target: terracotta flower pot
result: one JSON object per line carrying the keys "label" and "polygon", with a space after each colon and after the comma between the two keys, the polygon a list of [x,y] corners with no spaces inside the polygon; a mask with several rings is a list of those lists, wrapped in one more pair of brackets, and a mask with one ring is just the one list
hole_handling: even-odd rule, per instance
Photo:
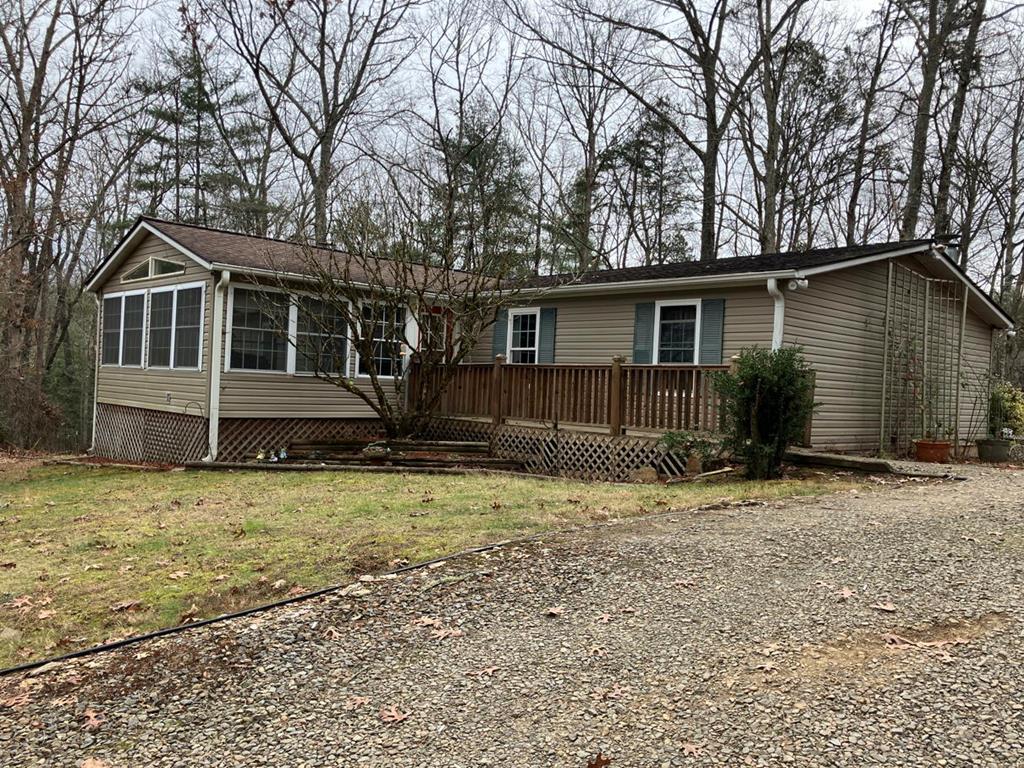
{"label": "terracotta flower pot", "polygon": [[915,450],[915,456],[916,460],[924,462],[941,463],[948,463],[952,444],[950,441],[942,440],[924,439],[914,440]]}

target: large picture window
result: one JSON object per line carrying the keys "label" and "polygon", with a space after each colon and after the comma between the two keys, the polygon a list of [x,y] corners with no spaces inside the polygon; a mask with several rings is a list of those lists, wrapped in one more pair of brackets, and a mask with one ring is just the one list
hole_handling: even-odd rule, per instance
{"label": "large picture window", "polygon": [[287,332],[289,327],[290,299],[285,293],[265,292],[251,289],[233,288],[232,293],[230,363],[231,369],[287,372],[288,350]]}
{"label": "large picture window", "polygon": [[508,335],[508,362],[520,364],[536,364],[538,355],[539,321],[539,309],[510,312]]}
{"label": "large picture window", "polygon": [[[370,334],[373,347],[372,358],[376,375],[384,377],[400,376],[402,372],[402,345],[404,340],[405,312],[403,308],[366,304],[362,310],[365,331]],[[359,357],[358,374],[364,376],[370,375],[370,366],[367,359]]]}
{"label": "large picture window", "polygon": [[346,350],[346,319],[336,308],[318,299],[307,296],[298,296],[296,300],[297,310],[295,371],[301,373],[323,373],[332,374],[344,371]]}
{"label": "large picture window", "polygon": [[657,339],[657,359],[658,363],[677,364],[693,364],[696,359],[696,349],[698,314],[697,303],[662,304],[658,306]]}

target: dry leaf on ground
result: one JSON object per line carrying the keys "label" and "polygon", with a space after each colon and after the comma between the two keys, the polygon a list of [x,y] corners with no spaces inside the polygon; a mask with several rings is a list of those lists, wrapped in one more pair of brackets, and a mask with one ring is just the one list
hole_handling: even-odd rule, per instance
{"label": "dry leaf on ground", "polygon": [[388,724],[397,724],[402,722],[410,716],[411,712],[404,712],[398,709],[397,705],[393,705],[389,708],[380,710],[379,716],[382,721]]}

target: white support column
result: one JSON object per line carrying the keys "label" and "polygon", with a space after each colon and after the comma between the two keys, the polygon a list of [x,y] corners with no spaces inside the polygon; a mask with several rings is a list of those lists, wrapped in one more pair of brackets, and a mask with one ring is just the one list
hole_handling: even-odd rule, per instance
{"label": "white support column", "polygon": [[208,428],[208,453],[203,459],[204,463],[216,461],[218,448],[220,392],[221,373],[223,369],[222,359],[223,355],[223,333],[226,295],[231,276],[230,271],[224,270],[214,289],[213,306],[213,314],[209,387]]}

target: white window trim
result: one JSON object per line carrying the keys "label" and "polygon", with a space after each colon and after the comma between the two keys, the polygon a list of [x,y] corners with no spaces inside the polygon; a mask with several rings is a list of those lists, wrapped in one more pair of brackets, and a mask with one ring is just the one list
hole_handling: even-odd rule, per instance
{"label": "white window trim", "polygon": [[[152,279],[161,279],[175,277],[185,274],[187,266],[185,263],[174,260],[161,257],[150,257],[144,262],[147,268],[146,274],[140,277],[129,278],[123,275],[119,280],[122,284],[139,282]],[[155,261],[158,260],[178,266],[179,270],[159,275],[155,275]],[[141,263],[132,268],[132,271],[143,264]]]}
{"label": "white window trim", "polygon": [[[225,336],[223,369],[225,373],[285,375],[304,378],[319,377],[315,371],[296,371],[297,340],[298,296],[315,296],[315,294],[304,291],[288,291],[275,287],[268,287],[257,285],[242,284],[230,286],[226,303]],[[234,297],[236,289],[254,291],[262,293],[273,293],[284,294],[289,298],[288,313],[288,333],[285,370],[260,370],[244,368],[235,368],[231,366]],[[347,378],[350,371],[352,340],[346,335],[345,355],[342,361],[342,370],[341,375]]]}
{"label": "white window trim", "polygon": [[[409,306],[403,307],[405,315],[405,321],[399,355],[401,362],[402,373],[399,377],[393,376],[377,375],[377,380],[394,380],[405,375],[408,368],[411,351],[415,349],[418,342],[419,329],[418,324]],[[354,359],[354,367],[352,371],[354,378],[367,380],[371,378],[370,374],[360,373],[360,355],[358,349],[353,349]],[[371,306],[379,302],[365,301],[360,303],[360,320],[362,320],[362,307]]]}
{"label": "white window trim", "polygon": [[[102,294],[101,309],[101,323],[105,315],[104,304],[107,299],[121,298],[118,333],[118,361],[114,363],[102,363],[102,333],[99,353],[100,367],[112,368],[117,367],[121,368],[140,369],[145,367],[147,355],[148,321],[148,299],[144,297],[142,338],[140,363],[128,365],[123,363],[124,322],[125,306],[125,298],[131,296],[142,295],[146,297],[148,291],[143,289],[106,293]],[[103,331],[108,330],[104,324]]]}
{"label": "white window trim", "polygon": [[514,309],[510,309],[508,313],[506,335],[506,348],[505,350],[506,362],[510,364],[521,364],[528,365],[528,363],[512,363],[512,354],[513,324],[515,316],[528,315],[534,315],[536,319],[535,345],[531,348],[527,347],[520,347],[514,348],[518,351],[526,351],[532,349],[534,353],[535,360],[533,364],[538,364],[539,359],[540,325],[541,318],[540,317],[541,311],[539,306],[534,308]]}
{"label": "white window trim", "polygon": [[[206,298],[206,282],[193,282],[148,289],[149,294],[173,292],[171,315],[170,361],[168,366],[149,365],[148,350],[149,312],[151,305],[151,299],[147,301],[146,322],[146,342],[147,346],[145,360],[147,369],[160,370],[203,371]],[[177,366],[176,361],[176,351],[175,346],[177,322],[177,295],[179,291],[200,288],[200,293],[199,349],[198,366]]]}
{"label": "white window trim", "polygon": [[[655,302],[655,309],[652,348],[652,363],[658,365],[699,365],[702,313],[701,299],[674,299]],[[692,306],[696,307],[695,316],[694,358],[692,363],[660,363],[660,336],[661,314],[663,307],[673,307],[675,306]]]}

